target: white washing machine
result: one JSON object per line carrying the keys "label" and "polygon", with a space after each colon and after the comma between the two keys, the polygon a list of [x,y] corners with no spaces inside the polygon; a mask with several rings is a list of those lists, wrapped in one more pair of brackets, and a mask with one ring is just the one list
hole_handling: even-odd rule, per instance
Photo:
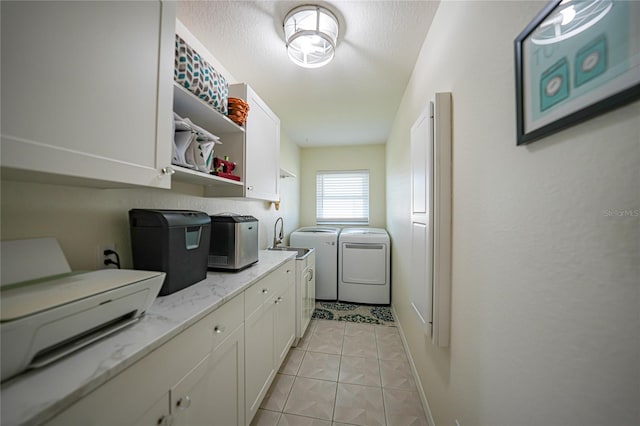
{"label": "white washing machine", "polygon": [[340,228],[328,227],[303,227],[291,233],[290,238],[290,245],[294,247],[316,248],[316,264],[315,268],[316,286],[316,299],[323,300],[337,300],[338,237],[340,233]]}
{"label": "white washing machine", "polygon": [[386,230],[379,228],[346,228],[341,231],[339,238],[338,296],[340,301],[359,303],[378,304],[390,304],[390,239]]}

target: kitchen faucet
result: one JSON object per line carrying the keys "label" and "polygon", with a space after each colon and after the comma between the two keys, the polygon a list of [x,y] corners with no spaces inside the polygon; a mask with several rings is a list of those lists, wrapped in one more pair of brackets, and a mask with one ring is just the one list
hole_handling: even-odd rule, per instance
{"label": "kitchen faucet", "polygon": [[[283,232],[283,228],[284,226],[282,217],[278,217],[274,225],[274,236],[273,247],[275,247],[279,244],[282,243],[284,237]],[[279,221],[281,225],[280,227],[280,231],[277,235],[276,233],[277,225]]]}

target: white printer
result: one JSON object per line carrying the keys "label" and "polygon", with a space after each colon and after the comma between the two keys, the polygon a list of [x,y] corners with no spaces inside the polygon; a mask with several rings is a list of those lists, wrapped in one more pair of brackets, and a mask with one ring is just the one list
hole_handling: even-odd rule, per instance
{"label": "white printer", "polygon": [[165,273],[134,270],[106,269],[88,272],[72,272],[56,239],[51,237],[25,240],[1,241],[0,301],[1,374],[0,381],[4,381],[28,369],[43,366],[139,320],[157,296],[165,278]]}

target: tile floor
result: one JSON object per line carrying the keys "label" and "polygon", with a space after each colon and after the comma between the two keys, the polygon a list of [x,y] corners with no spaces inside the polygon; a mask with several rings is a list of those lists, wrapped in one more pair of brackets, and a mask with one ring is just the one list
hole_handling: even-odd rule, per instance
{"label": "tile floor", "polygon": [[252,423],[253,426],[284,426],[288,425],[339,426],[343,425],[386,426],[427,425],[425,414],[397,328],[393,327],[325,320],[313,320],[298,347],[291,349]]}

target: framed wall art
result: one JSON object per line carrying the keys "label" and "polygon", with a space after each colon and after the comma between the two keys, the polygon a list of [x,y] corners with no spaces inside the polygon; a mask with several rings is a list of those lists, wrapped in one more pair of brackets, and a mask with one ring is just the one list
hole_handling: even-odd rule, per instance
{"label": "framed wall art", "polygon": [[624,0],[551,0],[515,40],[516,95],[517,111],[517,145],[526,144],[640,98],[640,2]]}

